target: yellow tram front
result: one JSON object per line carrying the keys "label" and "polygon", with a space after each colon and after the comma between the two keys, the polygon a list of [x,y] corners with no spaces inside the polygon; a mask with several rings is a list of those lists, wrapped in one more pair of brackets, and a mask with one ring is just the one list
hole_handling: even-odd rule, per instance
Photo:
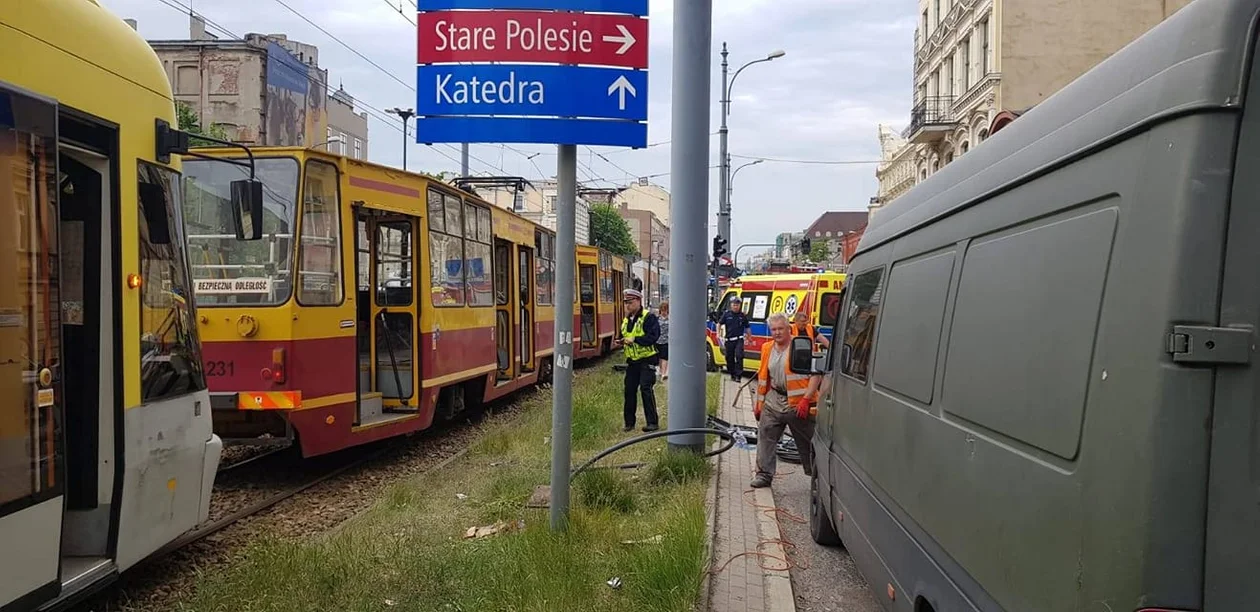
{"label": "yellow tram front", "polygon": [[222,443],[212,434],[208,398],[194,316],[181,217],[180,152],[187,136],[171,129],[176,117],[168,79],[156,55],[130,27],[91,0],[0,1],[0,540],[9,554],[0,555],[0,609],[34,609],[100,585],[205,519]]}

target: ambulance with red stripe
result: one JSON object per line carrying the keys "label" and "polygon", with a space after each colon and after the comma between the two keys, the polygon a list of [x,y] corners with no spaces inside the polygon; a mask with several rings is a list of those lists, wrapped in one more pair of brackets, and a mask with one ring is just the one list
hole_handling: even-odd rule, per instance
{"label": "ambulance with red stripe", "polygon": [[[779,274],[744,276],[734,281],[721,295],[716,307],[724,310],[732,297],[740,297],[743,312],[747,313],[751,322],[751,342],[745,342],[744,368],[746,372],[755,372],[760,366],[760,346],[771,341],[766,320],[772,313],[781,312],[791,318],[801,309],[808,313],[810,322],[819,333],[830,340],[839,314],[845,274],[841,273],[824,272],[809,274]],[[717,321],[722,311],[718,310],[711,313],[707,324],[706,347],[708,370],[715,371],[725,367],[726,361],[717,332]]]}

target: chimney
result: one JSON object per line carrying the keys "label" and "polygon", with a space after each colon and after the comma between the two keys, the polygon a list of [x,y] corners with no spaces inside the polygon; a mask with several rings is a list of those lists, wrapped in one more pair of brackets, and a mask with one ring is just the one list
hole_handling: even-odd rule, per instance
{"label": "chimney", "polygon": [[195,41],[206,40],[206,24],[204,20],[201,16],[194,14],[190,14],[190,39]]}
{"label": "chimney", "polygon": [[138,30],[138,22],[134,19],[125,19],[124,22],[134,30]]}

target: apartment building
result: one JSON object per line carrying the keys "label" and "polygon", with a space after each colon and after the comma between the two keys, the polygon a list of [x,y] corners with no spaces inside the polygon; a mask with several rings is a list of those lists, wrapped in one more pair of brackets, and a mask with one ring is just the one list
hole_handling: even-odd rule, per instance
{"label": "apartment building", "polygon": [[353,97],[341,87],[329,97],[328,114],[325,147],[328,151],[364,160],[368,160],[368,120],[366,111],[356,112]]}
{"label": "apartment building", "polygon": [[1175,12],[1192,0],[1097,0],[1087,3],[1074,0],[919,0],[918,24],[913,41],[914,65],[913,103],[907,127],[900,134],[881,124],[878,133],[882,157],[876,173],[880,189],[870,203],[872,213],[989,137],[992,123],[1001,110],[1022,111],[1045,99]]}

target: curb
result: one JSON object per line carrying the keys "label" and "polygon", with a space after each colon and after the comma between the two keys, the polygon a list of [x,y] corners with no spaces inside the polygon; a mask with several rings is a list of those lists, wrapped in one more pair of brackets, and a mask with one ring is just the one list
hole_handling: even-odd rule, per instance
{"label": "curb", "polygon": [[[707,545],[704,568],[706,568],[702,580],[700,598],[695,609],[700,612],[708,612],[710,603],[712,583],[712,572],[716,550],[717,527],[716,523],[717,503],[717,488],[720,477],[720,455],[714,455],[710,460],[713,468],[706,494],[706,520],[708,532]],[[725,394],[726,384],[719,385],[719,409],[725,400]],[[719,437],[713,444],[714,450],[720,446],[722,441]]]}

